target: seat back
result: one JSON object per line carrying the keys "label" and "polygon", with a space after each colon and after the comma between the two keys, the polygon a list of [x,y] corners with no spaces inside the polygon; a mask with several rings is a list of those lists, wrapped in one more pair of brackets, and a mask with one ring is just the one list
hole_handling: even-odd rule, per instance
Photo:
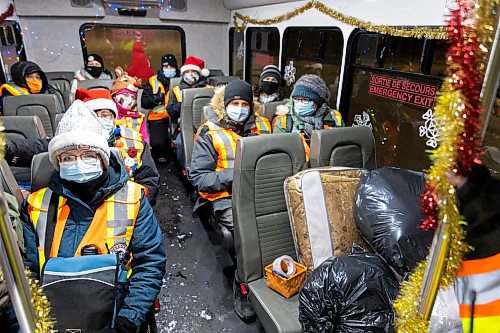
{"label": "seat back", "polygon": [[49,81],[66,81],[70,86],[73,79],[74,79],[75,73],[70,71],[57,71],[55,72],[45,72],[46,76]]}
{"label": "seat back", "polygon": [[275,115],[277,106],[282,105],[286,105],[287,101],[283,100],[284,101],[279,101],[266,103],[262,104],[262,112],[261,116],[263,116],[267,118],[270,122],[271,124]]}
{"label": "seat back", "polygon": [[61,114],[57,114],[55,118],[55,122],[54,133],[56,132],[58,125],[64,115],[63,113],[59,113]]}
{"label": "seat back", "polygon": [[362,168],[371,170],[376,168],[375,149],[375,142],[371,127],[361,126],[359,127],[340,127],[327,130],[313,131],[310,144],[311,150],[310,157],[311,167],[332,166],[339,166],[357,168]]}
{"label": "seat back", "polygon": [[209,69],[210,73],[209,77],[222,76],[224,76],[224,72],[220,69]]}
{"label": "seat back", "polygon": [[109,79],[95,79],[93,80],[83,80],[78,82],[78,88],[84,88],[88,90],[95,90],[99,89],[106,90],[110,90],[114,81],[115,80]]}
{"label": "seat back", "polygon": [[44,138],[47,136],[44,128],[39,117],[37,116],[5,116],[1,118],[5,129],[4,131],[8,139],[12,138],[27,139],[37,139]]}
{"label": "seat back", "polygon": [[208,84],[214,87],[223,86],[227,85],[231,81],[239,79],[239,77],[235,76],[213,76],[208,78]]}
{"label": "seat back", "polygon": [[52,80],[49,80],[49,84],[56,88],[57,89],[61,92],[64,106],[65,109],[68,109],[71,104],[73,100],[70,83],[67,81],[63,79],[56,79]]}
{"label": "seat back", "polygon": [[191,157],[194,141],[195,130],[201,125],[203,111],[203,107],[209,104],[214,94],[214,90],[211,88],[192,88],[190,89],[183,89],[182,93],[181,122],[181,132],[184,149],[184,156],[186,164],[186,169],[188,172],[191,162]]}
{"label": "seat back", "polygon": [[31,191],[32,193],[46,187],[48,187],[50,180],[52,174],[55,170],[52,164],[49,159],[49,152],[45,152],[36,155],[33,157],[31,167]]}
{"label": "seat back", "polygon": [[284,192],[284,183],[285,179],[306,168],[305,152],[299,133],[264,135],[239,139],[237,143],[233,178],[232,195],[235,245],[238,271],[246,283],[259,279],[263,276],[265,266],[281,255],[289,255],[296,259],[296,254]]}
{"label": "seat back", "polygon": [[52,137],[54,132],[55,116],[57,113],[61,113],[60,103],[56,95],[50,94],[35,94],[31,95],[11,96],[4,97],[4,116],[22,116],[35,115],[39,117],[42,123],[48,137]]}
{"label": "seat back", "polygon": [[175,77],[170,79],[169,94],[171,95],[174,87],[179,86],[181,79],[181,77]]}
{"label": "seat back", "polygon": [[4,191],[16,197],[17,200],[20,206],[24,199],[20,188],[18,185],[16,180],[10,168],[5,159],[1,159],[0,162],[0,175],[2,186]]}

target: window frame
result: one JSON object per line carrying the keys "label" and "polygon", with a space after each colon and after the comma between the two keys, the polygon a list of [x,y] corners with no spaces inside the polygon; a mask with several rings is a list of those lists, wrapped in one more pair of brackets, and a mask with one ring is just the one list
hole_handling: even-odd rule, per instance
{"label": "window frame", "polygon": [[[15,44],[9,45],[0,45],[0,48],[7,47],[14,45],[16,45],[16,51],[19,61],[26,61],[27,59],[25,48],[23,34],[19,22],[11,20],[6,20],[1,22],[0,23],[0,27],[8,25],[12,27],[15,40]],[[7,77],[4,72],[4,66],[3,61],[0,61],[1,66],[0,75],[0,81],[2,84],[7,82]]]}
{"label": "window frame", "polygon": [[[251,60],[252,58],[249,52],[251,52],[251,46],[252,38],[248,38],[248,34],[256,30],[275,30],[278,34],[278,40],[282,41],[281,40],[281,34],[278,28],[273,26],[265,27],[260,27],[250,27],[245,30],[244,40],[245,46],[245,50],[244,73],[244,80],[247,82],[251,82],[251,76],[250,78],[251,68]],[[278,65],[279,67],[280,59],[281,47],[281,43],[279,43],[278,56],[277,55],[278,61]]]}
{"label": "window frame", "polygon": [[168,25],[136,25],[115,24],[103,23],[85,23],[80,26],[79,31],[80,40],[82,53],[84,62],[88,55],[87,48],[85,40],[85,32],[90,29],[94,27],[110,28],[129,29],[139,29],[162,30],[175,30],[179,32],[181,36],[181,49],[182,59],[181,64],[185,62],[186,56],[186,37],[185,32],[180,26]]}
{"label": "window frame", "polygon": [[[228,32],[229,38],[229,76],[235,76],[234,72],[233,71],[233,64],[234,66],[233,59],[233,51],[237,51],[239,50],[234,50],[234,34],[237,33],[235,28],[231,26]],[[245,72],[245,66],[246,50],[245,48],[245,53],[243,61],[243,72]],[[243,42],[246,48],[245,37],[245,31],[240,32],[243,36]],[[243,73],[243,78],[245,77],[245,73]]]}

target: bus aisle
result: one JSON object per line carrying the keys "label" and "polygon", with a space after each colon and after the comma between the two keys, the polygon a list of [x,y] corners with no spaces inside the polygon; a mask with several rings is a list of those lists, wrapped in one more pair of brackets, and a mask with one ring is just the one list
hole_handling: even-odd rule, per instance
{"label": "bus aisle", "polygon": [[264,332],[258,322],[247,324],[240,320],[234,311],[232,288],[232,279],[234,275],[234,270],[231,259],[221,245],[213,245],[199,219],[192,216],[192,203],[181,181],[176,161],[172,160],[166,163],[157,163],[158,169],[161,175],[161,189],[154,209],[164,237],[165,247],[167,254],[167,266],[159,297],[161,305],[161,310],[157,317],[158,333],[189,332],[232,332],[245,333]]}

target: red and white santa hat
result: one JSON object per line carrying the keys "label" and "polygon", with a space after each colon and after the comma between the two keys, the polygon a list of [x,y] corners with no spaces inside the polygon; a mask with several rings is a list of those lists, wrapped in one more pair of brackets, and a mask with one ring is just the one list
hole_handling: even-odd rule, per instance
{"label": "red and white santa hat", "polygon": [[113,112],[116,119],[118,114],[117,109],[115,102],[111,98],[110,91],[101,89],[91,90],[87,90],[83,88],[78,88],[75,94],[75,99],[83,101],[91,110],[96,111],[104,109],[107,109]]}
{"label": "red and white santa hat", "polygon": [[202,76],[207,77],[209,76],[210,72],[206,67],[205,69],[205,65],[204,61],[198,58],[191,56],[186,59],[186,60],[184,64],[180,69],[181,74],[188,70],[194,70],[201,74]]}

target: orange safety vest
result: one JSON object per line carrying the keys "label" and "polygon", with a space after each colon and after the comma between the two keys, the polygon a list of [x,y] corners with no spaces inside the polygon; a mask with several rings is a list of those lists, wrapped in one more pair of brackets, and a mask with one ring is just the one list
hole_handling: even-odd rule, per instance
{"label": "orange safety vest", "polygon": [[[473,329],[474,333],[496,333],[500,332],[500,253],[492,256],[480,259],[468,260],[464,260],[457,274],[457,278],[455,286],[464,333],[469,333],[471,325],[471,315],[473,309]],[[475,291],[475,298],[471,295]]]}
{"label": "orange safety vest", "polygon": [[138,168],[139,169],[142,165],[142,155],[144,151],[144,145],[142,140],[142,136],[137,132],[128,128],[120,128],[120,137],[115,142],[115,147],[119,149],[126,169],[132,181],[134,180],[133,176]]}
{"label": "orange safety vest", "polygon": [[12,96],[27,95],[29,95],[30,94],[28,90],[25,88],[23,88],[13,84],[9,84],[5,83],[7,84],[2,84],[0,87],[0,96],[4,94],[3,93],[4,89],[8,91]]}
{"label": "orange safety vest", "polygon": [[139,133],[143,122],[144,120],[144,115],[140,113],[140,117],[138,118],[127,116],[123,117],[115,122],[116,125],[122,127],[129,128]]}
{"label": "orange safety vest", "polygon": [[256,126],[251,129],[251,133],[260,134],[271,134],[271,132],[272,132],[270,123],[268,119],[264,117],[261,117],[257,115],[255,115],[255,124]]}
{"label": "orange safety vest", "polygon": [[[75,256],[80,256],[82,247],[92,244],[98,247],[100,254],[125,254],[128,250],[133,233],[140,206],[140,200],[144,186],[128,181],[119,191],[107,198],[97,210],[91,223],[82,240],[75,251]],[[38,237],[39,268],[41,272],[47,257],[45,250],[46,229],[50,199],[53,192],[48,188],[44,188],[28,196],[28,214]],[[65,226],[70,210],[65,197],[59,197],[56,224],[52,246],[48,257],[57,257]],[[129,268],[132,258],[132,253],[128,256],[124,256],[129,260],[125,263]]]}

